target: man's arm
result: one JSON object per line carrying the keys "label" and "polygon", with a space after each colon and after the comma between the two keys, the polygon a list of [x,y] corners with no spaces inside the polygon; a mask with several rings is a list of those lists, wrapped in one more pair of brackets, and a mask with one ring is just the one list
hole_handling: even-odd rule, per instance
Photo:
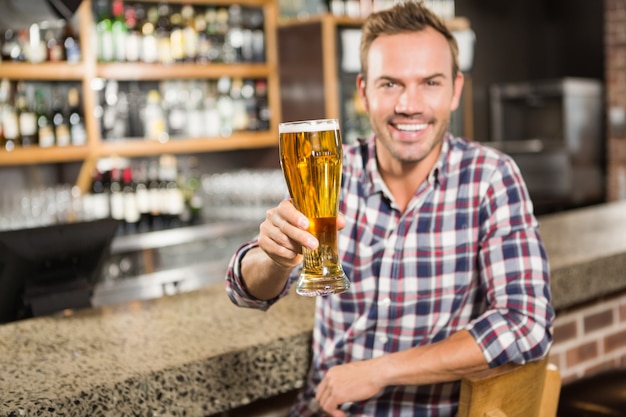
{"label": "man's arm", "polygon": [[485,369],[489,367],[484,355],[474,339],[467,330],[461,330],[442,341],[389,354],[365,361],[353,362],[332,367],[319,385],[316,398],[324,410],[333,417],[342,417],[346,414],[337,408],[343,403],[365,400],[374,396],[387,386],[396,385],[423,385],[460,380],[463,376]]}
{"label": "man's arm", "polygon": [[285,292],[291,271],[302,262],[301,247],[305,246],[311,249],[315,249],[319,242],[306,230],[309,225],[308,219],[294,207],[290,201],[285,200],[276,207],[267,211],[266,218],[260,226],[257,240],[241,248],[231,260],[227,274],[227,290],[232,300],[238,304],[265,309],[270,306],[265,302],[274,300]]}

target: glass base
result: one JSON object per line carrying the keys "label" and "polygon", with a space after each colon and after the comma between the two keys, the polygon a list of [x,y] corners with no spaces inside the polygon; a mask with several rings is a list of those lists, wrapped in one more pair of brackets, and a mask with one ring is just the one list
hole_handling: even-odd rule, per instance
{"label": "glass base", "polygon": [[296,293],[302,296],[314,297],[315,296],[322,296],[336,294],[340,294],[347,291],[350,286],[350,282],[345,274],[343,274],[336,276],[317,276],[306,274],[302,274],[299,278],[296,285]]}

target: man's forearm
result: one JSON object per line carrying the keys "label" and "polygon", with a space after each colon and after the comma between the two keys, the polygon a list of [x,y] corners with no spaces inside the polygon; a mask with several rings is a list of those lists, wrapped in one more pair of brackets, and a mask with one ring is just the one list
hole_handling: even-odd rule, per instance
{"label": "man's forearm", "polygon": [[461,330],[442,341],[429,345],[422,346],[383,356],[375,360],[380,370],[384,385],[420,385],[460,380],[463,376],[489,368],[488,364],[481,350],[472,336],[467,330]]}
{"label": "man's forearm", "polygon": [[262,249],[256,247],[247,252],[241,261],[241,271],[242,277],[245,283],[247,292],[258,299],[263,300],[269,300],[278,296],[282,291],[288,279],[291,270],[280,266],[267,256]]}

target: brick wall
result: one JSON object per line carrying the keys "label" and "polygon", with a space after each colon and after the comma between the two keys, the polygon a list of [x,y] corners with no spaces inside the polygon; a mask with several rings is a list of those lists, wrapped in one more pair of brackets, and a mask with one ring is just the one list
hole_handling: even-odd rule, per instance
{"label": "brick wall", "polygon": [[626,293],[614,297],[600,300],[595,303],[567,311],[557,313],[554,331],[554,343],[551,350],[550,361],[559,367],[564,383],[607,369],[618,368],[626,368]]}
{"label": "brick wall", "polygon": [[620,199],[626,199],[626,0],[605,0],[605,52],[607,123],[607,188],[608,200],[612,201]]}

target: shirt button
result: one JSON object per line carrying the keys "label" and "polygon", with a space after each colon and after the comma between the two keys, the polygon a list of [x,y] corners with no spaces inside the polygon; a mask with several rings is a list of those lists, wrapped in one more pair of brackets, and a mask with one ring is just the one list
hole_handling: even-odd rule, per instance
{"label": "shirt button", "polygon": [[385,335],[382,335],[378,337],[379,341],[383,344],[387,343],[388,339],[389,338]]}
{"label": "shirt button", "polygon": [[391,301],[389,297],[385,297],[387,298],[382,299],[380,303],[381,306],[385,307],[389,307],[391,303]]}

